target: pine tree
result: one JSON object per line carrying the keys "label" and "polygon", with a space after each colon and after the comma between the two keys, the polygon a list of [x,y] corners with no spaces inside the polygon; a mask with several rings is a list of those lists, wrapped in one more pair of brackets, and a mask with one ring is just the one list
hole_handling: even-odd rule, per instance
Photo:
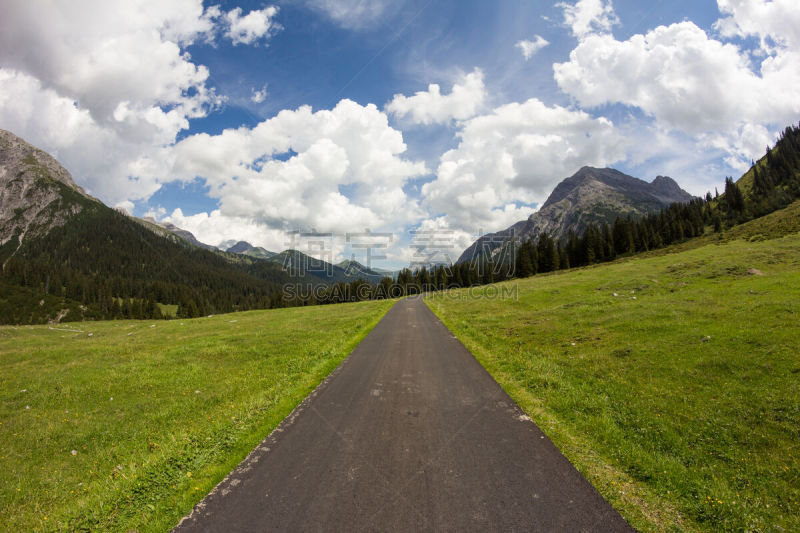
{"label": "pine tree", "polygon": [[132,301],[131,314],[131,318],[136,319],[144,319],[144,313],[141,299],[133,299]]}
{"label": "pine tree", "polygon": [[155,319],[159,319],[163,318],[161,310],[157,303],[153,300],[148,301],[148,312],[149,318]]}
{"label": "pine tree", "polygon": [[490,260],[483,263],[483,271],[482,282],[485,286],[485,284],[490,284],[494,282],[494,275],[495,263]]}
{"label": "pine tree", "polygon": [[533,275],[533,267],[531,263],[531,254],[529,249],[532,247],[530,240],[526,240],[521,245],[517,253],[516,272],[517,277],[525,278]]}
{"label": "pine tree", "polygon": [[604,222],[602,230],[602,236],[601,240],[602,244],[602,259],[605,261],[613,259],[615,256],[613,236],[612,231],[608,223]]}
{"label": "pine tree", "polygon": [[529,238],[528,243],[529,243],[528,250],[529,251],[531,267],[532,271],[532,275],[538,274],[538,267],[539,259],[538,252],[537,248]]}
{"label": "pine tree", "polygon": [[570,261],[569,256],[566,250],[562,246],[560,242],[558,246],[559,265],[558,269],[564,270],[570,268]]}
{"label": "pine tree", "polygon": [[726,176],[725,185],[725,197],[726,203],[731,211],[739,214],[744,208],[744,200],[741,191],[732,178]]}
{"label": "pine tree", "polygon": [[537,245],[538,259],[538,265],[537,272],[552,272],[557,266],[556,257],[556,249],[553,240],[549,237],[547,233],[542,233],[539,237]]}
{"label": "pine tree", "polygon": [[200,316],[199,310],[194,300],[190,299],[187,303],[185,308],[183,312],[186,318],[194,318]]}
{"label": "pine tree", "polygon": [[453,283],[460,287],[466,287],[467,280],[465,278],[464,269],[465,263],[461,263],[454,266],[454,270]]}

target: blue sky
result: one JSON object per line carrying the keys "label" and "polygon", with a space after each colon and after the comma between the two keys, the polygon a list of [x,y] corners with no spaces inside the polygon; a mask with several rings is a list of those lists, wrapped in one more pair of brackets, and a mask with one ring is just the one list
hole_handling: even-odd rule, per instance
{"label": "blue sky", "polygon": [[[107,203],[182,226],[210,244],[240,238],[276,251],[287,243],[286,231],[315,229],[342,235],[367,229],[394,234],[382,267],[399,267],[413,259],[409,230],[439,231],[451,238],[455,256],[481,231],[497,231],[531,214],[557,183],[584,165],[611,166],[648,181],[660,174],[673,176],[688,191],[699,195],[747,167],[784,126],[800,119],[800,9],[793,0],[650,1],[596,0],[539,1],[301,0],[271,2],[131,1],[121,8],[90,0],[72,7],[53,1],[47,10],[14,0],[0,7],[0,126],[53,153],[72,173],[77,182]],[[337,259],[354,252],[338,243]]]}

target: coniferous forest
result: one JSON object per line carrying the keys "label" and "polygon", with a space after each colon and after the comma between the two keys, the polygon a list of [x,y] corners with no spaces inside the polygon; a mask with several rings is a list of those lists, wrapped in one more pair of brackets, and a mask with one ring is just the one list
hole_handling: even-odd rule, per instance
{"label": "coniferous forest", "polygon": [[0,280],[6,298],[0,301],[0,323],[35,323],[44,321],[56,311],[66,312],[62,320],[131,318],[144,319],[162,319],[161,304],[177,306],[176,317],[193,317],[238,310],[271,308],[282,305],[281,294],[283,284],[291,281],[279,265],[237,256],[234,263],[212,252],[180,243],[156,234],[125,216],[100,204],[85,201],[81,212],[71,218],[67,224],[52,229],[44,236],[25,240],[14,255],[9,254],[16,246],[5,246],[0,255],[5,264]]}

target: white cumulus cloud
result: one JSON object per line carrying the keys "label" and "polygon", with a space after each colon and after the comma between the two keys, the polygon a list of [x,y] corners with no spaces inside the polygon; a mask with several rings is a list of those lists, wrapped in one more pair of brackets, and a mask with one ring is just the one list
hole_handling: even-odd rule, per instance
{"label": "white cumulus cloud", "polygon": [[611,0],[580,0],[574,4],[560,3],[556,5],[564,9],[564,24],[570,28],[573,35],[580,39],[591,33],[609,33],[613,26],[619,24],[619,20],[615,14]]}
{"label": "white cumulus cloud", "polygon": [[723,37],[739,37],[756,36],[760,38],[763,49],[767,51],[775,51],[776,45],[797,48],[800,44],[800,10],[795,0],[718,0],[719,11],[725,16],[715,23],[715,28],[719,30]]}
{"label": "white cumulus cloud", "polygon": [[473,72],[462,76],[460,80],[454,83],[449,94],[442,94],[439,84],[430,84],[427,91],[419,91],[412,96],[396,94],[390,102],[385,106],[386,111],[400,118],[408,116],[412,122],[419,124],[445,124],[453,120],[462,120],[470,118],[478,112],[486,97],[486,90],[482,71],[476,68]]}
{"label": "white cumulus cloud", "polygon": [[219,12],[215,7],[204,11],[201,0],[178,0],[167,2],[133,0],[121,3],[86,1],[80,5],[55,1],[33,3],[13,0],[3,3],[0,16],[0,126],[53,153],[72,171],[77,182],[110,204],[149,196],[159,187],[155,182],[136,178],[140,157],[173,142],[180,131],[188,127],[190,119],[204,116],[221,101],[207,83],[209,73],[205,66],[194,64],[182,48],[194,42],[211,38]]}
{"label": "white cumulus cloud", "polygon": [[528,60],[540,50],[550,44],[548,41],[539,35],[535,35],[533,40],[520,40],[514,45],[519,48],[525,59]]}
{"label": "white cumulus cloud", "polygon": [[272,34],[279,27],[271,20],[278,8],[269,7],[243,16],[238,8],[225,15],[217,5],[204,9],[202,0],[133,0],[115,3],[98,0],[75,2],[9,0],[0,6],[0,125],[56,156],[72,173],[78,183],[112,206],[151,196],[169,176],[154,177],[152,162],[163,147],[173,144],[181,131],[187,129],[191,119],[203,117],[223,101],[208,84],[209,69],[194,62],[185,49],[193,43],[211,42],[224,31],[236,42],[255,42]]}
{"label": "white cumulus cloud", "polygon": [[168,214],[152,212],[148,214],[164,222],[171,223],[178,227],[191,232],[201,242],[217,246],[222,242],[232,238],[245,241],[255,246],[260,246],[271,251],[281,251],[287,248],[288,238],[286,231],[272,228],[255,220],[245,217],[223,215],[219,210],[214,210],[209,213],[203,212],[192,215],[185,215],[181,209],[177,208]]}
{"label": "white cumulus cloud", "polygon": [[258,89],[252,88],[251,93],[250,100],[255,103],[262,103],[266,98],[268,94],[266,85],[261,88],[262,89]]}
{"label": "white cumulus cloud", "polygon": [[[210,188],[210,195],[220,201],[219,214],[208,214],[209,221],[200,219],[206,229],[213,220],[244,219],[258,225],[278,230],[315,228],[320,231],[344,232],[416,223],[422,216],[419,205],[404,193],[403,187],[409,179],[426,173],[425,164],[402,158],[406,148],[401,133],[389,126],[387,116],[371,104],[364,106],[343,99],[334,109],[314,111],[308,106],[283,111],[251,128],[228,129],[217,135],[199,134],[190,136],[164,151],[160,159],[152,162],[151,169],[175,179],[190,181],[201,177]],[[212,240],[199,228],[198,238]]]}
{"label": "white cumulus cloud", "polygon": [[261,39],[269,37],[281,29],[281,26],[273,20],[277,14],[279,9],[275,6],[270,6],[264,9],[251,11],[246,15],[242,16],[242,9],[237,7],[225,14],[226,23],[228,27],[224,35],[231,40],[234,46],[241,44],[252,44]]}
{"label": "white cumulus cloud", "polygon": [[734,44],[715,40],[691,21],[656,27],[644,35],[638,34],[625,41],[619,41],[609,34],[593,34],[585,36],[571,53],[568,62],[554,65],[555,78],[560,87],[585,107],[597,107],[611,102],[639,108],[662,127],[692,135],[703,142],[713,138],[713,147],[725,147],[729,162],[740,168],[762,152],[767,144],[774,141],[770,125],[781,127],[794,122],[800,114],[800,50],[784,47],[763,59],[758,70],[752,70],[750,57]]}

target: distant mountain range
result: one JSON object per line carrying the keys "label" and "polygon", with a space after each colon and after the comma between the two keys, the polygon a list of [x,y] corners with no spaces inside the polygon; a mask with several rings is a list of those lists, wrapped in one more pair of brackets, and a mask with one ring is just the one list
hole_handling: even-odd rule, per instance
{"label": "distant mountain range", "polygon": [[206,249],[248,256],[253,258],[265,260],[282,265],[293,278],[317,280],[323,280],[328,283],[349,282],[358,279],[364,279],[373,283],[377,283],[384,277],[395,277],[398,272],[376,268],[370,268],[354,260],[345,260],[337,264],[330,263],[307,255],[297,250],[288,250],[278,253],[267,250],[262,247],[256,247],[245,241],[227,240],[222,242],[217,246],[208,245],[197,240],[193,234],[170,223],[160,222],[148,217],[140,219],[144,223],[155,226],[154,231],[165,231],[184,240],[189,243]]}
{"label": "distant mountain range", "polygon": [[347,282],[359,279],[364,279],[372,283],[378,283],[386,274],[370,269],[354,260],[347,260],[337,264],[332,264],[310,256],[296,250],[286,250],[267,259],[280,264],[294,277],[304,278],[308,280],[321,279],[331,282]]}
{"label": "distant mountain range", "polygon": [[345,260],[337,264],[337,266],[345,271],[350,276],[363,277],[369,280],[375,280],[379,281],[384,277],[396,277],[397,271],[388,270],[374,267],[368,267],[353,259]]}
{"label": "distant mountain range", "polygon": [[[143,223],[147,227],[158,234],[166,236],[171,234],[176,236],[197,247],[212,251],[216,251],[218,248],[201,242],[190,232],[167,222],[161,222],[149,217],[144,217],[140,218],[130,217]],[[127,213],[122,213],[127,215]]]}
{"label": "distant mountain range", "polygon": [[347,260],[334,264],[315,258],[296,250],[288,250],[278,253],[267,250],[262,247],[256,247],[245,241],[226,240],[215,247],[198,241],[192,233],[168,223],[159,222],[151,218],[145,217],[141,221],[155,226],[185,240],[189,243],[206,249],[240,255],[262,260],[281,265],[293,279],[300,280],[323,281],[327,283],[349,282],[358,279],[364,279],[373,283],[378,283],[384,276],[394,277],[395,272],[378,269],[371,269],[354,260]]}
{"label": "distant mountain range", "polygon": [[277,253],[266,250],[262,247],[256,247],[244,241],[239,241],[227,249],[227,252],[247,255],[263,259],[268,259],[274,257]]}
{"label": "distant mountain range", "polygon": [[482,236],[463,252],[456,263],[460,263],[479,258],[501,248],[504,243],[512,239],[519,242],[529,239],[537,239],[540,234],[546,233],[555,240],[564,239],[571,230],[580,235],[589,223],[600,225],[604,223],[613,224],[616,218],[628,216],[637,217],[657,212],[673,203],[691,201],[692,195],[680,188],[673,179],[660,175],[650,183],[609,168],[583,167],[575,174],[559,183],[539,210],[526,219],[515,224],[504,230]]}

